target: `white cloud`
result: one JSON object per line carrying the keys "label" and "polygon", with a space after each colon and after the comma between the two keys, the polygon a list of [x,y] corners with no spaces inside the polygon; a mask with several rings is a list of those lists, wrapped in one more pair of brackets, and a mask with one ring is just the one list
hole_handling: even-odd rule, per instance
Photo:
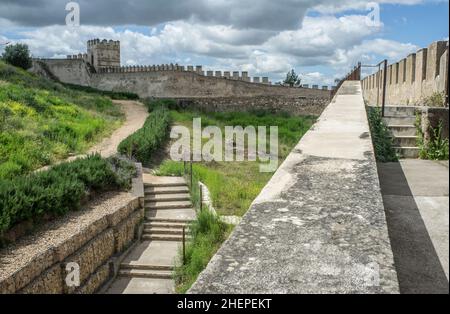
{"label": "white cloud", "polygon": [[[236,5],[237,0],[227,1],[186,0],[191,6],[188,11],[180,13],[180,8],[186,8],[185,3],[175,7],[171,0],[157,2],[161,4],[149,18],[153,22],[154,14],[158,15],[157,21],[167,21],[161,25],[149,28],[148,36],[135,27],[121,27],[119,32],[112,27],[85,25],[73,28],[60,25],[53,25],[30,29],[18,27],[12,29],[10,20],[20,20],[19,17],[7,19],[0,16],[0,25],[7,24],[10,31],[29,45],[33,55],[41,57],[57,57],[86,51],[86,40],[94,37],[121,40],[122,64],[188,63],[205,64],[205,68],[217,70],[247,70],[252,75],[268,75],[274,80],[283,79],[286,72],[295,67],[307,83],[332,85],[335,77],[343,76],[357,61],[369,63],[377,62],[384,57],[392,60],[401,58],[418,48],[411,44],[377,38],[382,35],[383,27],[374,27],[367,24],[364,11],[368,1],[358,0],[321,0],[317,1],[301,0],[283,0],[283,5],[277,2],[266,0],[257,7],[249,0],[241,1]],[[322,14],[318,16],[302,16],[307,9],[325,12],[343,12],[350,9],[363,10],[338,17],[330,14]],[[379,2],[414,4],[423,1],[419,0],[384,0]],[[330,68],[328,75],[311,69],[318,66]],[[112,18],[119,10],[110,3]],[[201,2],[204,6],[192,5]],[[237,6],[230,6],[231,2]]]}

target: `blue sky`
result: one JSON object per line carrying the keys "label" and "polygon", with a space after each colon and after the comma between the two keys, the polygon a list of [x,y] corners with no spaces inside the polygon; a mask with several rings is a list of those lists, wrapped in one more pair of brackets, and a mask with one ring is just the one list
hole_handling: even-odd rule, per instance
{"label": "blue sky", "polygon": [[379,0],[381,26],[367,25],[365,18],[368,13],[366,0],[258,0],[186,0],[181,2],[173,0],[135,0],[132,4],[118,0],[79,1],[81,26],[77,27],[64,25],[66,0],[37,0],[32,2],[24,0],[0,0],[0,42],[24,42],[28,44],[34,56],[55,58],[84,51],[87,39],[97,38],[121,40],[123,65],[172,63],[202,65],[207,69],[218,70],[246,70],[250,75],[269,76],[274,81],[281,80],[289,69],[294,68],[301,74],[304,83],[324,85],[332,85],[335,78],[341,77],[357,62],[376,63],[385,58],[394,62],[437,40],[448,40],[449,12],[448,1],[428,0]]}

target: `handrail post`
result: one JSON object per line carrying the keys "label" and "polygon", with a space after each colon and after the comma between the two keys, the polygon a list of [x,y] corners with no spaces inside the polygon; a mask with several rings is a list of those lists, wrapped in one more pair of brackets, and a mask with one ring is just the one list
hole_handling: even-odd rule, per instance
{"label": "handrail post", "polygon": [[199,186],[200,202],[200,212],[202,212],[203,194],[202,196],[203,193],[202,192],[202,187],[200,184]]}
{"label": "handrail post", "polygon": [[186,263],[185,245],[185,226],[183,226],[182,244],[183,258],[183,265],[187,264]]}
{"label": "handrail post", "polygon": [[386,116],[385,115],[385,105],[386,95],[387,77],[387,59],[386,59],[382,62],[384,62],[383,79],[383,86],[382,103],[382,117]]}

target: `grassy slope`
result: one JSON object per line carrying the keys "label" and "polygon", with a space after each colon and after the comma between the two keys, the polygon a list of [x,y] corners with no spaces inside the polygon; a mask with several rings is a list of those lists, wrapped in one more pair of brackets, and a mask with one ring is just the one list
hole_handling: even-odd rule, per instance
{"label": "grassy slope", "polygon": [[[221,215],[237,215],[242,216],[247,210],[251,203],[271,177],[273,173],[260,173],[259,168],[259,162],[209,162],[195,163],[193,168],[199,179],[207,185],[210,191],[214,206]],[[239,125],[244,127],[249,125],[258,126],[278,126],[279,132],[279,164],[283,161],[301,137],[310,128],[314,121],[314,117],[291,117],[283,115],[241,113],[200,113],[171,111],[173,121],[177,124],[186,126],[192,129],[192,117],[202,117],[202,127],[213,125],[219,126],[223,130],[226,125],[232,126]],[[166,161],[159,167],[159,175],[181,175],[183,171],[183,164],[171,161]]]}
{"label": "grassy slope", "polygon": [[0,61],[0,178],[10,178],[27,173],[40,167],[65,158],[70,154],[82,153],[103,137],[108,135],[122,123],[124,117],[118,106],[114,105],[109,98],[68,88],[58,83],[47,80],[6,64]]}

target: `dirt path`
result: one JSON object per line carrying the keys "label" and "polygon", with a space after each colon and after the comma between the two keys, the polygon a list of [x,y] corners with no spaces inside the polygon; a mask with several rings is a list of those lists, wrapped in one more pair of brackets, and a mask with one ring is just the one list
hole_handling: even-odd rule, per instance
{"label": "dirt path", "polygon": [[135,101],[123,101],[125,100],[117,101],[115,99],[114,103],[119,104],[122,108],[125,113],[126,117],[126,121],[119,129],[115,130],[111,136],[102,140],[102,141],[94,146],[88,150],[87,154],[96,153],[94,152],[100,153],[102,157],[108,157],[115,154],[120,143],[124,139],[142,127],[148,115],[147,108],[142,103]]}
{"label": "dirt path", "polygon": [[149,114],[145,105],[137,101],[114,100],[113,102],[121,106],[126,118],[125,123],[111,134],[111,136],[105,138],[99,143],[89,149],[86,154],[80,155],[72,156],[64,160],[59,161],[51,165],[43,167],[35,171],[43,171],[57,164],[68,161],[72,161],[78,158],[94,153],[100,153],[101,156],[105,158],[114,155],[117,151],[118,146],[122,140],[142,127]]}

